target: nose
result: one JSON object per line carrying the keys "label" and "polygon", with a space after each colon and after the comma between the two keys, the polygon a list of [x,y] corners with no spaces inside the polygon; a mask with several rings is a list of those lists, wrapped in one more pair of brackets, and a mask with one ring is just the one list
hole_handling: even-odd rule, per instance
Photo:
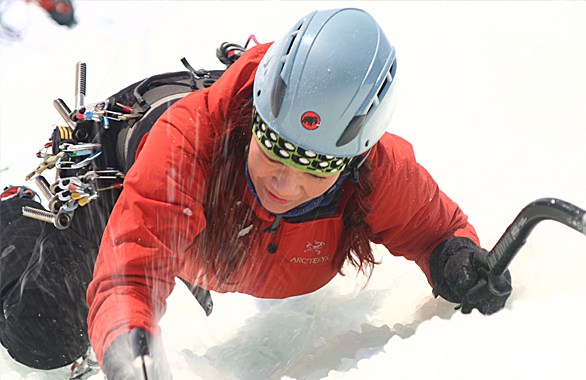
{"label": "nose", "polygon": [[295,197],[299,194],[301,186],[301,178],[299,178],[299,171],[293,168],[286,165],[282,165],[277,172],[276,171],[272,177],[271,183],[273,188],[277,193],[276,195],[285,198],[290,199]]}

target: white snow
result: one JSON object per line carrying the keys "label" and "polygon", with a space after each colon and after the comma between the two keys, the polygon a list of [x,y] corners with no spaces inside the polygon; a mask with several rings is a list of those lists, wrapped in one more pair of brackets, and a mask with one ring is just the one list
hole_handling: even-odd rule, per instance
{"label": "white snow", "polygon": [[[87,62],[87,102],[98,101],[138,79],[161,72],[183,70],[180,59],[185,56],[195,68],[221,68],[214,51],[223,40],[243,43],[251,32],[262,42],[276,39],[299,18],[313,9],[357,5],[372,12],[398,49],[399,102],[390,130],[412,141],[420,162],[432,173],[444,191],[460,204],[474,224],[485,247],[490,249],[524,205],[538,198],[552,196],[586,207],[586,144],[586,3],[576,2],[247,2],[76,1],[79,25],[71,30],[58,26],[32,5],[13,3],[14,25],[22,28],[22,41],[0,40],[0,185],[23,184],[24,176],[40,163],[34,155],[50,135],[54,124],[64,123],[51,104],[56,97],[74,104],[74,69],[77,61]],[[178,284],[161,323],[167,352],[176,379],[424,379],[579,379],[586,373],[586,325],[583,321],[586,309],[586,237],[555,222],[543,222],[535,230],[511,266],[514,291],[504,310],[490,317],[457,313],[451,304],[435,298],[417,266],[377,248],[382,261],[369,282],[352,272],[311,295],[278,301],[259,300],[240,294],[214,294],[214,312],[207,318],[183,285]],[[39,371],[16,364],[4,350],[0,350],[0,379],[67,379],[68,369]]]}

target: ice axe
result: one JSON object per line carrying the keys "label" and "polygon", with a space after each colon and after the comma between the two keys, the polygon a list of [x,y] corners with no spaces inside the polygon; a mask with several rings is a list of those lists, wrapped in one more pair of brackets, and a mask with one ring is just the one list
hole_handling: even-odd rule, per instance
{"label": "ice axe", "polygon": [[488,273],[490,288],[491,292],[496,295],[500,295],[508,293],[506,289],[506,280],[503,274],[506,270],[518,252],[525,243],[529,235],[538,223],[545,220],[553,220],[561,223],[585,235],[586,235],[586,211],[568,202],[559,199],[551,198],[541,198],[529,204],[520,212],[495,245],[488,255],[488,262],[489,268]]}

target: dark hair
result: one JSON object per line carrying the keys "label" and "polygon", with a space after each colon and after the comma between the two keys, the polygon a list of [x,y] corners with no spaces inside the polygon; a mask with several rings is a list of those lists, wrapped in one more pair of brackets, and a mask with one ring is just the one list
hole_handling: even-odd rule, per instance
{"label": "dark hair", "polygon": [[371,163],[367,158],[359,169],[359,180],[354,182],[355,192],[351,197],[345,207],[343,215],[343,219],[345,230],[342,235],[338,251],[334,258],[333,263],[334,267],[343,275],[342,268],[346,260],[358,270],[370,276],[375,265],[380,263],[375,260],[370,242],[371,229],[365,220],[366,217],[371,210],[371,202],[370,195],[373,188],[373,184],[371,178]]}
{"label": "dark hair", "polygon": [[[212,271],[221,282],[232,283],[230,276],[245,264],[253,243],[258,240],[260,220],[253,217],[253,210],[242,200],[246,184],[245,173],[246,157],[251,136],[252,108],[252,100],[243,103],[239,110],[238,115],[220,126],[216,125],[212,128],[218,132],[213,135],[213,149],[211,157],[201,158],[208,161],[211,169],[211,173],[206,184],[206,191],[204,207],[204,212],[206,219],[206,228],[196,237],[195,246],[198,261],[205,267],[198,271],[205,274]],[[240,232],[252,223],[253,227],[249,233],[242,236]]]}
{"label": "dark hair", "polygon": [[[259,244],[261,231],[259,219],[254,217],[252,209],[242,200],[246,184],[245,167],[251,135],[251,126],[252,104],[246,103],[240,109],[239,115],[222,126],[222,132],[214,137],[214,150],[212,156],[208,158],[212,172],[206,185],[206,195],[204,209],[206,220],[206,227],[196,239],[195,246],[198,261],[205,265],[199,273],[209,273],[210,269],[221,282],[234,284],[231,274],[237,272],[246,262],[253,244]],[[344,211],[343,219],[346,229],[340,241],[340,247],[331,264],[341,273],[343,264],[347,260],[358,269],[366,273],[371,270],[376,262],[373,256],[369,238],[370,229],[364,220],[370,209],[369,195],[372,190],[372,183],[369,177],[370,165],[368,160],[360,167],[360,180]],[[248,234],[241,234],[242,229],[249,229],[252,224],[252,228]]]}

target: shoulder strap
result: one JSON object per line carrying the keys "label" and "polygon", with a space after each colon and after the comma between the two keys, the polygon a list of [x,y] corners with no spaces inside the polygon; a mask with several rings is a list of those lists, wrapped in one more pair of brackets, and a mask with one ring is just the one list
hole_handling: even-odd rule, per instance
{"label": "shoulder strap", "polygon": [[178,100],[190,93],[210,86],[223,74],[224,70],[198,70],[196,71],[187,71],[173,72],[155,75],[133,84],[120,91],[108,99],[108,104],[120,107],[130,108],[132,113],[140,115],[138,118],[131,120],[120,128],[116,143],[116,156],[121,170],[125,172],[133,165],[136,151],[142,139],[150,130],[162,113]]}

